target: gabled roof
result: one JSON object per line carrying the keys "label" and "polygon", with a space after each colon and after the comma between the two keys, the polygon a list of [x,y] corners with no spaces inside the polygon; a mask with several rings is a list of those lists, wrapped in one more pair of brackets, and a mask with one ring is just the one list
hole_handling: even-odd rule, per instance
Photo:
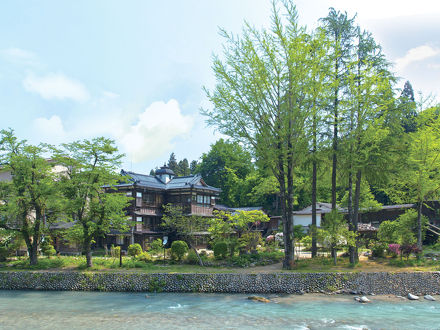
{"label": "gabled roof", "polygon": [[148,188],[152,188],[164,190],[169,190],[190,188],[194,188],[208,190],[220,193],[221,189],[210,186],[206,184],[199,174],[194,175],[178,177],[174,177],[167,183],[162,182],[157,176],[146,175],[132,172],[128,171],[121,170],[121,174],[127,176],[128,180],[117,185],[121,187],[124,186],[136,184],[136,185]]}
{"label": "gabled roof", "polygon": [[[332,207],[331,203],[317,202],[316,205],[316,210],[317,214],[323,214],[330,213],[332,209]],[[294,211],[293,214],[296,215],[307,215],[312,213],[312,205],[309,206],[299,211]],[[346,213],[346,210],[339,207],[338,206],[338,211],[342,213]]]}

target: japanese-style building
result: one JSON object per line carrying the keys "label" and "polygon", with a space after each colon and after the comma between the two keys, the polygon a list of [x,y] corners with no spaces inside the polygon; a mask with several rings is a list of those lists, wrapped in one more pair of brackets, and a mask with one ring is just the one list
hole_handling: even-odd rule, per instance
{"label": "japanese-style building", "polygon": [[126,246],[133,243],[139,243],[144,249],[146,244],[157,238],[161,238],[165,234],[160,226],[163,212],[163,205],[170,204],[182,207],[184,213],[189,215],[208,216],[212,216],[215,204],[220,192],[220,189],[207,185],[200,175],[192,175],[179,177],[168,167],[164,165],[160,169],[156,170],[155,175],[147,175],[121,170],[121,174],[125,176],[126,180],[115,186],[120,192],[125,192],[128,196],[133,197],[131,204],[127,210],[127,214],[131,217],[135,224],[128,233],[120,233],[113,231],[106,236],[104,244],[113,244]]}

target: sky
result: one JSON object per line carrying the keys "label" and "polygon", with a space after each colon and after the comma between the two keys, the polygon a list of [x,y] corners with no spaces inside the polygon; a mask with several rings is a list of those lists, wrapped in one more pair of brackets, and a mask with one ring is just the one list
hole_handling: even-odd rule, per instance
{"label": "sky", "polygon": [[[13,128],[17,137],[35,144],[42,142],[56,144],[102,136],[114,139],[121,152],[125,154],[122,169],[145,173],[167,161],[172,151],[178,159],[199,159],[221,135],[211,127],[207,127],[199,109],[210,106],[202,87],[212,88],[216,82],[211,69],[213,54],[221,54],[223,41],[218,27],[239,35],[245,21],[257,27],[270,27],[271,0],[174,0],[162,1],[144,0],[118,1],[110,0],[44,1],[6,0],[0,3],[0,129]],[[357,22],[364,29],[369,30],[381,45],[388,60],[394,64],[394,70],[400,79],[397,86],[401,88],[407,79],[416,91],[428,96],[440,97],[440,3],[436,0],[401,1],[392,0],[294,0],[298,10],[300,23],[311,29],[317,25],[318,19],[327,15],[329,6],[347,12],[349,16],[357,15]]]}

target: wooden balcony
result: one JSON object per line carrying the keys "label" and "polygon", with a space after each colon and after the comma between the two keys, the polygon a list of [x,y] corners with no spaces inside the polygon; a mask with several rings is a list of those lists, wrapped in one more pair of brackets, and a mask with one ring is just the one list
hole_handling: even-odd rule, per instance
{"label": "wooden balcony", "polygon": [[208,205],[192,204],[191,207],[191,214],[195,215],[206,216],[212,216],[213,212],[213,206]]}

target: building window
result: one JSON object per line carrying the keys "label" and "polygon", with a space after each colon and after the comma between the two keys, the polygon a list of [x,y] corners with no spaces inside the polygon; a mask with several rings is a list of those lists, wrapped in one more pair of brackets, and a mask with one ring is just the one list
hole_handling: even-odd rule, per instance
{"label": "building window", "polygon": [[142,222],[143,221],[142,216],[137,216],[136,219],[137,222]]}
{"label": "building window", "polygon": [[197,195],[197,203],[200,204],[209,205],[211,202],[211,196],[205,195]]}
{"label": "building window", "polygon": [[133,192],[130,191],[126,192],[126,196],[129,197],[133,196],[132,195],[132,193]]}
{"label": "building window", "polygon": [[151,193],[147,193],[143,195],[143,201],[146,203],[151,204],[155,203],[155,197],[156,195]]}
{"label": "building window", "polygon": [[142,198],[142,192],[136,192],[136,197],[138,198]]}

